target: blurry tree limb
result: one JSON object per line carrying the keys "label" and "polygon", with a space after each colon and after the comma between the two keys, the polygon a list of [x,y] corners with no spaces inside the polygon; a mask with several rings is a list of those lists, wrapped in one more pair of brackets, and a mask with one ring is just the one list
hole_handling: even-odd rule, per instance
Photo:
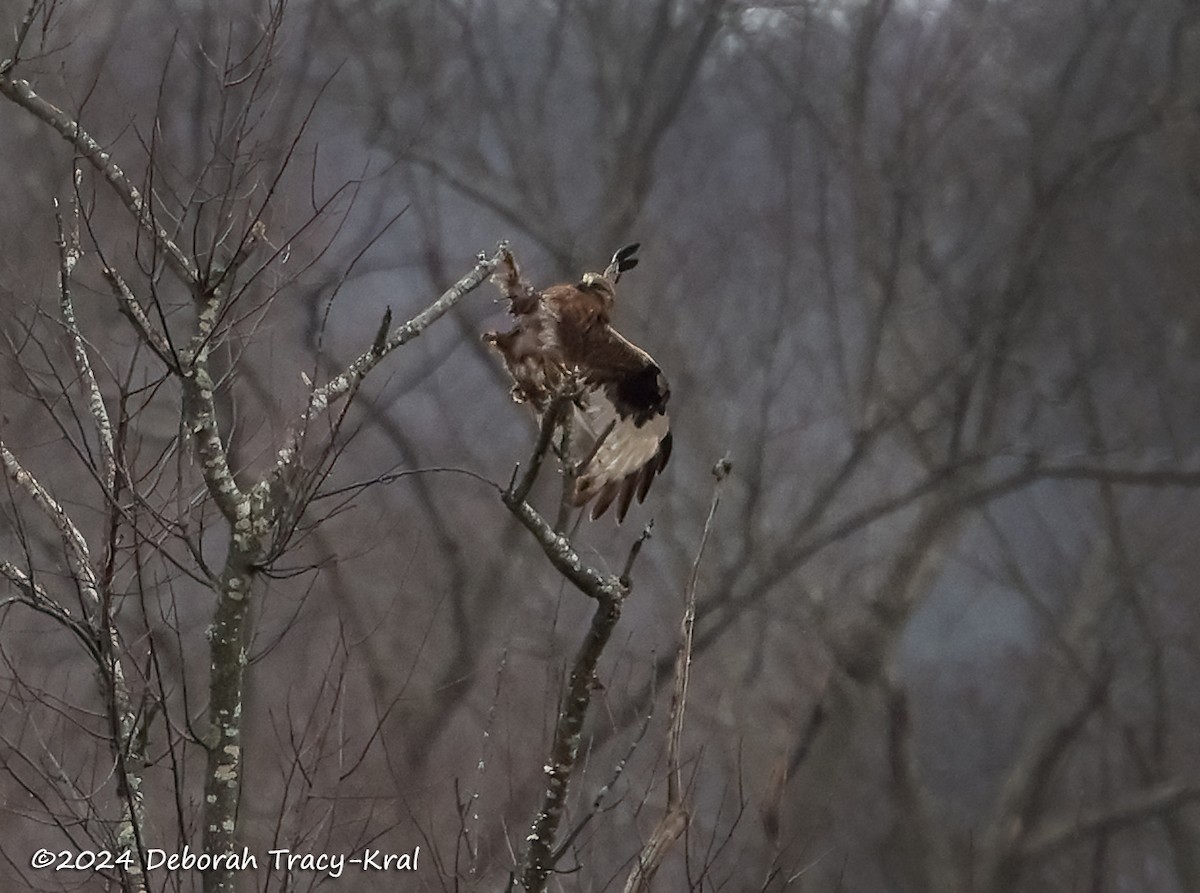
{"label": "blurry tree limb", "polygon": [[1165,461],[1149,461],[1138,464],[1118,463],[1102,460],[1077,461],[1039,460],[1036,469],[1036,477],[1047,480],[1086,481],[1138,488],[1200,488],[1200,461],[1184,463],[1173,463]]}
{"label": "blurry tree limb", "polygon": [[[1077,671],[1062,677],[1051,664],[1042,679],[1036,703],[1017,752],[1006,769],[995,804],[990,826],[984,835],[977,874],[983,891],[1009,890],[1021,875],[1025,838],[1040,822],[1050,806],[1052,774],[1067,758],[1092,716],[1109,700],[1115,666],[1105,632],[1112,613],[1117,609],[1124,582],[1119,579],[1124,544],[1111,481],[1098,481],[1107,539],[1097,551],[1098,580],[1084,581],[1061,625],[1061,640],[1072,657],[1072,668]],[[1090,382],[1085,381],[1079,392],[1082,414],[1087,427],[1088,452],[1104,455],[1107,443]],[[1110,580],[1115,562],[1118,580]]]}
{"label": "blurry tree limb", "polygon": [[1047,820],[1027,834],[1021,845],[1021,855],[1026,858],[1041,858],[1051,856],[1061,848],[1080,842],[1097,834],[1114,831],[1150,819],[1162,816],[1200,800],[1200,784],[1169,781],[1125,796],[1108,805],[1085,810],[1066,817]]}
{"label": "blurry tree limb", "polygon": [[[728,624],[766,596],[778,584],[828,548],[934,497],[939,504],[923,512],[914,536],[925,546],[907,550],[913,560],[921,559],[925,547],[941,538],[941,532],[968,513],[1045,480],[1107,482],[1129,488],[1200,488],[1200,461],[1149,460],[1134,464],[1105,457],[1102,452],[1089,454],[1095,458],[1065,459],[1036,450],[1014,451],[1006,455],[963,453],[943,465],[933,467],[900,493],[874,501],[840,518],[825,518],[825,509],[837,504],[834,495],[855,479],[854,472],[877,428],[872,426],[865,437],[856,439],[849,455],[820,487],[809,509],[801,513],[805,525],[793,527],[768,557],[748,567],[734,567],[725,594],[707,613],[696,636],[695,648],[698,653],[713,645],[724,633]],[[673,667],[671,658],[658,660],[654,679],[630,698],[630,717],[636,716],[650,697],[654,682],[667,678]],[[894,596],[878,606],[898,624],[906,614],[903,602],[917,590],[912,586],[888,589]]]}
{"label": "blurry tree limb", "polygon": [[961,889],[961,880],[953,856],[954,841],[940,832],[941,804],[922,776],[922,768],[917,753],[908,695],[902,684],[897,684],[884,673],[882,680],[887,701],[888,729],[889,784],[896,800],[898,815],[889,832],[885,859],[891,857],[891,871],[900,875],[902,884],[931,893],[958,893]]}

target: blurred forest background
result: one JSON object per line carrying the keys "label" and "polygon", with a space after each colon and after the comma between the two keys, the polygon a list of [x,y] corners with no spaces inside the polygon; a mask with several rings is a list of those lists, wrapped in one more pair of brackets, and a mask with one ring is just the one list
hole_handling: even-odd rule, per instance
{"label": "blurred forest background", "polygon": [[[602,660],[550,890],[620,890],[666,802],[665,732],[683,594],[712,491],[711,465],[728,450],[735,462],[703,561],[682,767],[690,822],[653,889],[875,893],[1200,891],[1200,549],[1200,7],[1185,0],[294,0],[277,6],[184,0],[66,1],[38,6],[12,71],[97,138],[201,269],[255,227],[238,308],[221,323],[216,401],[236,474],[260,475],[317,384],[371,345],[386,307],[408,320],[504,239],[539,286],[600,270],[616,247],[640,240],[642,264],[621,281],[615,325],[656,357],[672,383],[673,462],[625,524],[583,522],[574,541],[588,562],[617,572],[643,524],[654,519],[619,627]],[[356,395],[288,550],[254,580],[238,837],[255,851],[423,850],[416,875],[245,874],[243,889],[504,890],[537,809],[565,669],[587,627],[591,604],[560,577],[484,481],[503,485],[531,450],[536,430],[478,336],[505,323],[495,289],[484,284],[424,335],[387,357]],[[191,299],[162,276],[163,258],[93,167],[77,159],[83,228],[73,290],[79,328],[122,443],[120,512],[107,511],[99,449],[61,316],[56,214],[72,204],[74,148],[50,127],[7,98],[0,106],[0,439],[80,525],[106,575],[114,632],[138,716],[149,846],[198,849],[212,596],[196,569],[224,559],[224,525],[199,480],[176,384],[141,342],[101,273],[110,264],[166,330],[195,315]],[[92,656],[62,623],[28,608],[10,572],[0,616],[0,887],[107,890],[105,877],[30,870],[33,850],[111,846],[121,798]],[[11,475],[0,499],[0,556],[74,612],[87,612],[56,528]],[[2,0],[0,60],[8,58],[29,2]],[[154,872],[149,889],[200,889],[198,874]],[[553,507],[555,481],[543,478],[532,500]]]}

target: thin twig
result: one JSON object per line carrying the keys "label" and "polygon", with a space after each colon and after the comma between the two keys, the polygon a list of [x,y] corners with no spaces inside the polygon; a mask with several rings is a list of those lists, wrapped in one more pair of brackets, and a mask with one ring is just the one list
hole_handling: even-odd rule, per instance
{"label": "thin twig", "polygon": [[4,577],[23,594],[0,601],[0,608],[15,604],[20,604],[51,618],[65,627],[80,641],[94,660],[101,660],[99,646],[93,633],[86,625],[72,616],[67,608],[54,601],[46,592],[44,588],[18,567],[7,561],[0,561],[0,576]]}
{"label": "thin twig", "polygon": [[592,820],[603,812],[613,809],[620,801],[607,805],[603,804],[605,797],[615,788],[636,750],[646,735],[654,715],[653,706],[645,715],[639,729],[631,741],[628,749],[623,757],[614,766],[612,776],[608,782],[601,786],[594,796],[589,810],[577,823],[566,836],[554,853],[552,858],[555,863],[562,857]]}
{"label": "thin twig", "polygon": [[333,402],[352,391],[379,362],[396,349],[417,337],[490,276],[508,253],[507,243],[501,242],[492,256],[480,255],[474,268],[423,310],[395,329],[384,339],[376,338],[372,345],[325,385],[311,389],[307,407],[285,437],[284,444],[277,452],[275,467],[260,485],[275,490],[281,485],[288,470],[297,460],[309,426],[314,419],[326,411]]}
{"label": "thin twig", "polygon": [[157,222],[148,203],[107,151],[70,115],[39,96],[26,80],[10,78],[6,70],[0,76],[0,93],[54,129],[76,149],[109,183],[142,229],[147,232],[161,250],[170,267],[189,289],[194,289],[200,280],[196,266]]}
{"label": "thin twig", "polygon": [[20,54],[37,13],[43,5],[44,0],[32,0],[17,29],[13,47],[10,57],[0,61],[0,76],[7,76],[20,61]]}
{"label": "thin twig", "polygon": [[619,578],[622,584],[628,588],[632,585],[631,577],[634,564],[644,545],[651,537],[653,526],[653,519],[646,524],[638,537],[631,546],[623,569]]}
{"label": "thin twig", "polygon": [[524,501],[535,483],[546,455],[549,450],[555,432],[564,417],[573,397],[569,387],[564,385],[555,394],[542,416],[537,440],[524,474],[506,494],[506,498],[516,502]]}
{"label": "thin twig", "polygon": [[130,323],[139,337],[172,372],[179,374],[180,364],[172,346],[164,335],[156,330],[130,288],[116,270],[107,265],[102,268],[102,273],[109,284],[118,302],[118,310]]}
{"label": "thin twig", "polygon": [[98,607],[99,599],[97,588],[98,584],[87,544],[80,530],[62,507],[30,472],[25,469],[0,439],[0,460],[11,479],[30,496],[57,529],[65,547],[71,566],[72,574],[87,597],[89,605]]}
{"label": "thin twig", "polygon": [[712,471],[716,479],[708,513],[685,590],[685,608],[681,625],[681,640],[676,655],[674,684],[667,740],[667,804],[665,812],[642,849],[624,887],[625,893],[648,893],[653,878],[673,843],[682,835],[688,824],[688,813],[683,801],[681,773],[682,759],[682,737],[692,656],[696,607],[696,593],[700,564],[712,527],[723,485],[731,469],[730,459],[726,456],[716,463]]}

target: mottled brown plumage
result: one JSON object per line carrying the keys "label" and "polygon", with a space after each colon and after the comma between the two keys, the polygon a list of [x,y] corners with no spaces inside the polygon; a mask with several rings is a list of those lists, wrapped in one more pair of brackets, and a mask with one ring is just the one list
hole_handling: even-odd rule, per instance
{"label": "mottled brown plumage", "polygon": [[671,434],[665,409],[670,391],[660,368],[650,355],[620,335],[609,323],[619,275],[637,264],[635,244],[617,253],[604,274],[586,273],[577,284],[556,285],[539,292],[525,285],[511,260],[507,265],[502,284],[517,326],[507,333],[489,332],[483,337],[498,350],[514,382],[511,395],[519,402],[528,402],[540,416],[547,410],[555,392],[567,374],[576,373],[585,386],[574,402],[571,461],[583,466],[578,468],[573,502],[581,507],[594,499],[591,516],[596,519],[615,503],[618,522],[623,520],[633,499],[643,500],[655,476],[665,467],[671,453]]}

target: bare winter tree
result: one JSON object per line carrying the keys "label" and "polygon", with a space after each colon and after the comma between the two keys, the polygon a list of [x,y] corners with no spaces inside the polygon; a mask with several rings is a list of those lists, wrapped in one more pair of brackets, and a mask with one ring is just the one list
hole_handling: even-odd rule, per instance
{"label": "bare winter tree", "polygon": [[[100,701],[75,709],[95,717],[97,736],[107,741],[113,779],[87,791],[50,740],[37,749],[13,747],[34,776],[12,767],[67,839],[124,855],[84,866],[115,873],[124,889],[145,889],[149,844],[144,779],[151,723],[161,723],[171,757],[181,768],[203,753],[201,806],[194,811],[181,775],[176,792],[180,839],[188,841],[193,824],[201,828],[205,890],[234,890],[244,866],[236,859],[241,798],[252,786],[245,774],[243,728],[252,625],[264,580],[278,574],[341,450],[346,408],[372,369],[421,333],[488,277],[501,256],[485,257],[429,306],[393,328],[390,309],[354,361],[318,386],[306,375],[304,405],[265,463],[238,461],[237,415],[222,416],[220,403],[234,394],[240,337],[269,315],[273,305],[295,285],[295,277],[273,275],[288,248],[274,246],[266,222],[277,186],[294,158],[290,150],[267,162],[255,131],[280,24],[276,8],[241,56],[213,70],[227,94],[214,150],[192,191],[172,181],[170,166],[158,156],[155,133],[148,135],[146,185],[140,188],[80,120],[47,101],[23,77],[23,55],[33,51],[32,33],[53,34],[55,6],[33,2],[20,23],[0,80],[0,93],[69,144],[77,160],[73,191],[58,218],[60,316],[75,374],[68,374],[54,357],[54,327],[38,313],[13,344],[13,359],[94,482],[95,496],[75,498],[77,506],[97,505],[99,523],[87,524],[5,446],[0,446],[14,507],[10,519],[21,550],[2,570],[17,592],[8,602],[38,612],[75,636],[94,664]],[[168,622],[162,594],[191,582],[212,595],[207,677],[198,696],[164,673],[151,617]],[[107,395],[92,367],[92,347],[76,320],[73,279],[81,258],[93,256],[112,293],[112,309],[125,317],[137,338],[127,356],[101,354],[116,395]],[[139,441],[147,391],[180,396],[178,431],[164,449],[142,454]],[[82,214],[84,167],[114,196],[131,223],[133,248],[125,258],[96,202]],[[68,572],[57,581],[36,538],[32,509],[59,537]],[[319,204],[297,232],[278,236],[285,244],[327,216],[332,199]],[[17,672],[17,695],[46,697]],[[208,703],[203,722],[194,714],[195,703]],[[41,355],[46,367],[34,371],[31,351]],[[63,584],[78,595],[73,610]],[[82,407],[71,395],[82,388]]]}

